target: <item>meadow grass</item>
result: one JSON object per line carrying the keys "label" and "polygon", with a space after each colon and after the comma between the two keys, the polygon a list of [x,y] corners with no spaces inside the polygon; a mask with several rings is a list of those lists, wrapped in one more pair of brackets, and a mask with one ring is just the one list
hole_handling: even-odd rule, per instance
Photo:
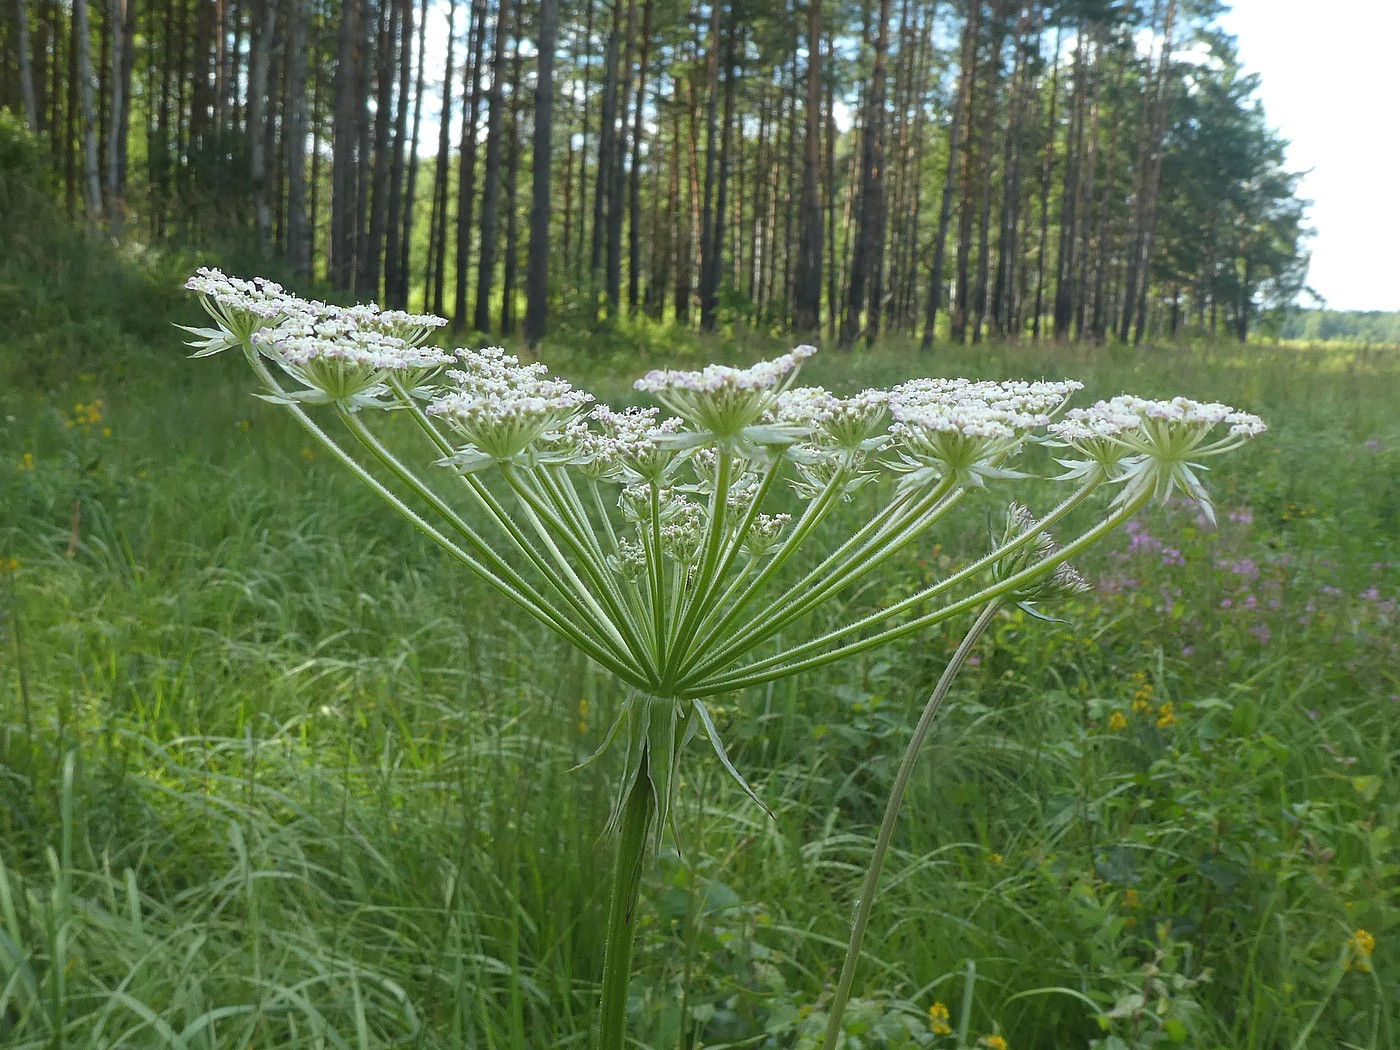
{"label": "meadow grass", "polygon": [[[0,698],[0,1045],[7,1047],[586,1047],[601,966],[610,761],[565,773],[599,744],[622,695],[604,674],[462,573],[305,442],[287,418],[254,400],[241,361],[188,364],[166,335],[147,353],[121,349],[73,368],[27,371],[9,343],[0,400]],[[1015,1049],[1394,1047],[1400,1039],[1400,903],[1396,596],[1400,588],[1400,360],[1382,353],[1225,346],[1104,351],[992,346],[919,352],[896,347],[817,357],[805,377],[844,391],[924,373],[1081,379],[1087,400],[1120,392],[1220,399],[1262,414],[1274,428],[1210,478],[1221,526],[1209,530],[1190,507],[1156,508],[1081,567],[1098,585],[1052,625],[1010,615],[997,623],[958,682],[910,790],[848,1016],[849,1048],[949,1047],[998,1033]],[[713,707],[735,762],[775,812],[771,821],[697,749],[678,797],[679,840],[646,876],[631,1029],[646,1048],[816,1046],[873,832],[912,722],[965,624],[951,624],[815,675],[732,696]],[[830,618],[896,601],[983,543],[984,514],[901,555]],[[636,361],[555,352],[561,369],[617,397]],[[935,1002],[949,1007],[949,1035],[928,1014]]]}

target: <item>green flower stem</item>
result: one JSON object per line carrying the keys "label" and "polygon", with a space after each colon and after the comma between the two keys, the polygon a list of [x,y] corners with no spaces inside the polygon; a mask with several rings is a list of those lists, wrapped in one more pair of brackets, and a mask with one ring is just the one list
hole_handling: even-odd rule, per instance
{"label": "green flower stem", "polygon": [[729,524],[728,497],[732,480],[732,459],[726,448],[718,448],[715,483],[710,496],[709,518],[701,551],[701,559],[692,587],[688,588],[689,595],[681,594],[677,615],[672,618],[666,642],[665,664],[661,667],[662,691],[673,677],[683,639],[692,626],[695,615],[704,605],[703,599],[722,578],[721,557]]}
{"label": "green flower stem", "polygon": [[[389,506],[450,555],[465,565],[534,618],[567,638],[600,664],[631,684],[639,684],[636,670],[606,651],[580,632],[555,609],[531,590],[528,595],[504,580],[438,530],[381,483],[309,417],[304,409],[293,403],[285,406],[304,429],[329,453]],[[262,362],[254,349],[245,346],[245,353],[254,370],[269,390],[284,397],[285,392]]]}
{"label": "green flower stem", "polygon": [[[691,668],[705,656],[738,619],[742,612],[778,573],[786,562],[827,515],[836,502],[841,487],[847,479],[843,472],[838,472],[820,495],[809,503],[803,513],[786,538],[769,559],[762,571],[730,602],[731,596],[740,585],[741,580],[735,580],[714,605],[714,610],[700,625],[699,632],[704,632],[698,643],[692,645],[679,673],[682,678],[689,676]],[[728,605],[718,623],[711,627],[706,625]]]}
{"label": "green flower stem", "polygon": [[952,656],[928,701],[911,737],[896,775],[857,903],[848,947],[828,1017],[823,1050],[835,1050],[841,1033],[841,1023],[859,961],[860,952],[879,883],[879,879],[905,793],[920,751],[956,675],[1000,608],[1000,602],[992,599],[971,627]]}
{"label": "green flower stem", "polygon": [[[485,485],[473,475],[454,474],[492,517],[519,553],[532,563],[550,584],[585,617],[589,618],[578,598],[559,584],[558,575],[539,554],[534,545],[507,511]],[[442,456],[447,457],[453,453],[453,446],[438,430],[397,378],[391,381],[403,407],[408,411],[421,430]]]}
{"label": "green flower stem", "polygon": [[[607,626],[617,642],[637,654],[639,647],[635,635],[624,638],[621,630],[629,626],[605,589],[599,583],[604,568],[594,564],[580,542],[539,495],[532,491],[511,465],[502,462],[499,470],[520,499],[522,511],[552,556],[559,570],[576,589],[577,594]],[[605,611],[598,597],[583,582],[574,568],[557,545],[547,526],[552,526],[579,559],[584,571],[601,591],[601,601],[609,607]]]}
{"label": "green flower stem", "polygon": [[610,611],[616,616],[619,628],[627,635],[632,653],[646,651],[641,642],[642,633],[635,610],[618,584],[616,575],[608,570],[607,558],[566,471],[539,467],[533,473],[533,477],[558,510],[558,517],[554,519],[573,549],[578,553],[586,573],[600,591]]}
{"label": "green flower stem", "polygon": [[1149,490],[1140,494],[1098,525],[1088,530],[1050,557],[964,599],[836,649],[826,651],[817,656],[773,667],[778,660],[792,658],[795,654],[824,648],[832,641],[859,629],[867,621],[859,621],[774,657],[745,666],[734,673],[686,687],[680,695],[684,698],[696,698],[759,684],[816,668],[908,635],[980,606],[1003,595],[1018,589],[1080,553],[1131,518],[1153,496]]}
{"label": "green flower stem", "polygon": [[645,758],[625,803],[621,817],[614,868],[605,947],[597,1048],[601,1050],[624,1050],[629,983],[631,974],[631,958],[637,923],[636,907],[645,860],[649,826],[654,808],[653,791]]}
{"label": "green flower stem", "polygon": [[[667,683],[674,683],[683,658],[690,656],[697,633],[723,608],[725,600],[747,575],[747,566],[726,586],[725,581],[742,549],[744,540],[751,530],[771,487],[781,470],[782,458],[774,458],[758,487],[743,518],[732,532],[710,586],[703,590],[698,589],[690,596],[684,622],[678,630],[664,677]],[[725,586],[725,593],[716,600],[716,594]]]}
{"label": "green flower stem", "polygon": [[[941,485],[898,519],[888,521],[852,551],[849,542],[771,603],[770,611],[747,628],[742,637],[708,658],[694,673],[703,676],[729,664],[739,656],[776,634],[839,591],[882,565],[934,524],[966,495],[966,489],[954,489],[950,482]],[[820,574],[835,561],[824,581]]]}
{"label": "green flower stem", "polygon": [[[461,519],[459,515],[400,462],[357,417],[342,408],[338,408],[339,415],[347,429],[394,475],[452,525],[454,529],[499,572],[554,615],[560,624],[569,624],[566,636],[572,640],[583,633],[572,624],[507,563]],[[586,636],[595,640],[595,648],[606,647],[619,662],[628,663],[631,656],[620,637],[608,637],[611,624],[607,619],[596,617],[567,590],[559,586],[547,566],[537,560],[535,565],[591,630]],[[632,671],[634,678],[641,678],[641,671],[633,666]]]}
{"label": "green flower stem", "polygon": [[[999,560],[1031,542],[1071,511],[1099,486],[1101,479],[1091,479],[1059,504],[1031,529],[946,578],[905,599],[819,637],[772,656],[751,663],[743,669],[745,673],[760,671],[815,652],[821,652],[834,642],[847,635],[867,629],[921,604],[964,581],[969,580]],[[724,665],[717,659],[707,662],[701,673]],[[1030,570],[1038,574],[1040,570],[1039,564]],[[753,638],[755,644],[763,639],[755,634]]]}

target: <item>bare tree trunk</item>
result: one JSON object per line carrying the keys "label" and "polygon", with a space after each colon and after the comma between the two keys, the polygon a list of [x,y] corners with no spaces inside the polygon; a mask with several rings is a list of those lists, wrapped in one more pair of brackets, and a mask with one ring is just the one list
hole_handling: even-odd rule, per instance
{"label": "bare tree trunk", "polygon": [[91,55],[87,0],[73,0],[74,35],[77,47],[78,81],[82,120],[82,134],[84,165],[84,193],[89,222],[95,225],[103,220],[104,213],[98,163],[97,130],[93,93],[94,73]]}
{"label": "bare tree trunk", "polygon": [[798,333],[814,333],[819,327],[823,246],[822,212],[819,183],[821,162],[821,52],[822,0],[807,0],[807,62],[805,92],[804,146],[797,260],[794,294],[793,325]]}
{"label": "bare tree trunk", "polygon": [[641,36],[639,43],[637,97],[631,147],[631,161],[628,192],[629,225],[628,240],[628,303],[630,315],[636,315],[641,295],[640,285],[642,272],[640,245],[641,231],[641,192],[640,187],[641,147],[645,126],[644,120],[647,65],[649,57],[649,46],[652,32],[653,0],[644,0]]}
{"label": "bare tree trunk", "polygon": [[512,70],[510,84],[510,99],[505,200],[506,230],[503,266],[502,302],[500,332],[505,335],[513,335],[515,286],[518,266],[518,180],[520,153],[520,115],[523,109],[520,99],[520,86],[523,62],[518,36],[513,49]]}
{"label": "bare tree trunk", "polygon": [[401,288],[406,288],[406,268],[403,264],[401,239],[404,235],[404,188],[408,127],[408,101],[411,84],[413,21],[412,0],[387,0],[397,7],[397,36],[393,43],[397,67],[398,85],[394,114],[394,140],[389,181],[386,240],[384,255],[385,284],[385,301],[391,303],[399,302]]}
{"label": "bare tree trunk", "polygon": [[1045,147],[1041,170],[1039,242],[1036,265],[1036,286],[1032,324],[1032,340],[1040,341],[1044,306],[1044,292],[1049,226],[1050,198],[1056,130],[1056,113],[1062,32],[1062,26],[1057,25],[1056,30]]}
{"label": "bare tree trunk", "polygon": [[551,203],[550,190],[552,153],[553,73],[557,32],[558,0],[541,0],[535,97],[532,166],[532,204],[530,220],[530,241],[527,277],[527,304],[524,335],[530,348],[537,346],[545,334],[547,322]]}
{"label": "bare tree trunk", "polygon": [[484,177],[481,212],[479,265],[473,327],[482,332],[490,332],[490,300],[493,288],[496,250],[497,223],[501,184],[501,160],[505,102],[503,88],[507,75],[508,50],[507,45],[511,29],[512,0],[500,0],[497,12],[491,87],[488,99],[488,118]]}
{"label": "bare tree trunk", "polygon": [[[131,68],[128,37],[128,6],[133,0],[110,0],[107,17],[111,37],[110,54],[111,65],[108,126],[107,131],[107,182],[106,193],[110,227],[113,237],[121,237],[125,208],[122,198],[124,194],[125,150]],[[24,30],[24,4],[20,2],[21,31],[20,49],[24,74],[27,78],[27,34]],[[26,80],[25,86],[32,95],[32,84]],[[26,97],[26,107],[33,99]]]}
{"label": "bare tree trunk", "polygon": [[[880,262],[883,246],[886,202],[885,189],[883,126],[885,99],[886,63],[889,36],[890,0],[880,0],[875,31],[872,70],[863,120],[860,182],[861,190],[856,221],[855,247],[851,265],[846,312],[838,343],[843,347],[851,347],[860,332],[862,324],[862,312],[868,310],[867,338],[873,340],[879,326]],[[867,277],[873,275],[872,286],[867,286]]]}
{"label": "bare tree trunk", "polygon": [[605,50],[604,88],[601,106],[589,258],[590,294],[594,293],[600,281],[603,259],[608,202],[612,187],[611,175],[616,134],[616,104],[618,80],[618,52],[621,41],[621,20],[622,0],[612,0],[612,22]]}
{"label": "bare tree trunk", "polygon": [[450,155],[450,136],[451,86],[454,73],[455,23],[456,0],[450,0],[448,14],[448,44],[445,59],[441,115],[439,122],[438,148],[434,174],[432,206],[430,221],[425,298],[433,314],[444,315],[444,296],[447,225],[447,208]]}
{"label": "bare tree trunk", "polygon": [[425,74],[426,28],[429,0],[421,0],[418,21],[418,32],[412,128],[409,140],[408,166],[400,243],[399,281],[395,295],[390,300],[390,305],[406,310],[411,279],[411,263],[412,237],[416,207],[419,159],[418,153]]}
{"label": "bare tree trunk", "polygon": [[22,101],[26,126],[33,132],[39,132],[39,123],[28,21],[27,0],[12,0],[15,6],[17,21],[17,42],[19,54],[19,72]]}
{"label": "bare tree trunk", "polygon": [[333,287],[343,290],[350,289],[354,279],[355,242],[358,184],[356,160],[356,100],[360,51],[360,19],[363,0],[343,0],[339,30],[333,107],[332,184],[329,279]]}
{"label": "bare tree trunk", "polygon": [[711,294],[711,271],[718,272],[718,264],[715,259],[717,238],[713,234],[719,225],[714,219],[714,196],[717,154],[719,82],[718,77],[722,6],[720,0],[712,0],[711,20],[707,64],[705,172],[701,223],[700,270],[699,290],[701,313],[700,327],[702,331],[712,331],[715,325],[714,306]]}
{"label": "bare tree trunk", "polygon": [[374,137],[369,224],[361,287],[371,298],[378,299],[380,295],[381,261],[383,257],[389,219],[388,204],[391,158],[391,130],[394,119],[393,99],[394,87],[394,42],[398,29],[398,6],[390,0],[382,0],[377,28]]}
{"label": "bare tree trunk", "polygon": [[284,159],[287,175],[287,250],[295,273],[305,280],[311,275],[311,246],[306,205],[306,141],[308,129],[306,87],[308,65],[307,52],[307,28],[309,11],[305,0],[288,0],[288,55],[289,69],[286,106],[287,122],[283,137]]}
{"label": "bare tree trunk", "polygon": [[474,0],[469,31],[469,53],[465,64],[463,81],[464,111],[459,151],[459,174],[456,234],[456,267],[454,289],[453,330],[458,331],[465,327],[468,314],[467,295],[471,253],[477,158],[477,130],[481,100],[480,87],[486,32],[487,9],[485,0]]}
{"label": "bare tree trunk", "polygon": [[943,295],[943,270],[957,174],[962,150],[963,124],[968,114],[975,64],[975,47],[980,11],[980,0],[973,0],[963,30],[960,51],[959,81],[949,128],[948,151],[934,250],[921,347],[926,350],[931,348],[934,339],[937,315]]}
{"label": "bare tree trunk", "polygon": [[248,90],[248,120],[247,133],[250,149],[250,175],[259,251],[265,257],[271,254],[271,209],[268,184],[267,145],[269,135],[268,106],[268,87],[272,41],[277,30],[278,0],[255,0],[252,15],[251,59]]}

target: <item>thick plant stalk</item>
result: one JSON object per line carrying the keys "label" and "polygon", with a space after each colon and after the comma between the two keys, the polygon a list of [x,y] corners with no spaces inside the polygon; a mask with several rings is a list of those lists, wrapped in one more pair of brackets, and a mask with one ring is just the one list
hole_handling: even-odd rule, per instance
{"label": "thick plant stalk", "polygon": [[829,1015],[823,1050],[834,1050],[840,1037],[842,1017],[848,1000],[885,858],[906,790],[920,751],[956,675],[1002,605],[994,599],[983,611],[968,632],[951,658],[926,705],[909,743],[897,773],[856,907],[848,948]]}
{"label": "thick plant stalk", "polygon": [[623,808],[619,830],[608,919],[597,1048],[601,1050],[620,1050],[624,1047],[632,950],[636,931],[636,910],[641,879],[647,853],[648,831],[654,808],[653,788],[644,759]]}

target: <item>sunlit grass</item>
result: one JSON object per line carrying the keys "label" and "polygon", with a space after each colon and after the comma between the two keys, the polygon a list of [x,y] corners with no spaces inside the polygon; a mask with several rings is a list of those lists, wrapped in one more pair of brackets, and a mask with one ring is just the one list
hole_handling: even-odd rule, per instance
{"label": "sunlit grass", "polygon": [[[171,351],[0,392],[0,1046],[586,1046],[604,932],[593,888],[610,852],[596,840],[611,769],[563,772],[598,745],[619,700],[602,674],[517,617],[307,449],[285,420],[248,397],[237,361],[192,368]],[[1082,379],[1092,398],[1130,390],[1221,399],[1263,414],[1273,427],[1212,484],[1223,526],[1209,533],[1182,510],[1155,514],[1086,566],[1101,588],[1058,625],[1002,620],[960,682],[914,784],[872,926],[851,1023],[869,1025],[865,1046],[954,1046],[931,1029],[929,1005],[947,1003],[956,1029],[967,988],[971,1040],[999,1029],[1014,1049],[1153,1044],[1170,1016],[1202,1047],[1393,1046],[1400,1035],[1393,989],[1400,927],[1396,611],[1400,579],[1400,364],[1387,354],[1260,347],[1090,351],[1020,346],[819,355],[808,377],[844,390],[924,372]],[[828,674],[731,697],[715,711],[738,765],[777,814],[771,822],[698,753],[680,793],[677,850],[649,876],[632,1026],[646,1046],[811,1046],[842,951],[851,901],[896,761],[958,624]],[[970,536],[938,536],[846,601],[870,608],[908,594]],[[636,369],[573,355],[562,368],[592,367],[611,396]],[[1135,1011],[1147,964],[1161,967],[1166,999]],[[65,425],[101,398],[100,426]],[[1358,958],[1355,931],[1374,937],[1373,955]],[[1120,1007],[1106,1033],[1094,1018]]]}

